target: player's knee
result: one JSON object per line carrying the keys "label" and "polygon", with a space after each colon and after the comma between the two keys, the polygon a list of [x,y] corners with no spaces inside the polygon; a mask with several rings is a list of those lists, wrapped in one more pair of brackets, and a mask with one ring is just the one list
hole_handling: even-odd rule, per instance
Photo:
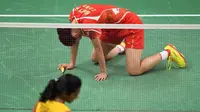
{"label": "player's knee", "polygon": [[131,76],[135,76],[142,75],[143,72],[140,70],[135,69],[135,71],[133,68],[132,70],[128,70],[129,75]]}
{"label": "player's knee", "polygon": [[96,57],[92,55],[91,56],[91,61],[95,63],[99,62],[98,61]]}

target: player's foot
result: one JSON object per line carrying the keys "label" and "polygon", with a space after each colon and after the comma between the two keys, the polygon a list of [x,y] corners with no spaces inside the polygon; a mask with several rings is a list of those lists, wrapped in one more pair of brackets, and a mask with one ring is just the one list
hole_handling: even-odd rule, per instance
{"label": "player's foot", "polygon": [[170,69],[171,67],[171,63],[174,62],[177,66],[177,67],[181,68],[185,68],[186,66],[186,61],[184,55],[177,50],[176,47],[171,44],[169,44],[163,49],[171,51],[170,52],[170,54],[168,58],[168,62],[169,66],[166,68]]}
{"label": "player's foot", "polygon": [[125,44],[126,43],[122,42],[117,46],[120,48],[121,52],[118,54],[125,54]]}

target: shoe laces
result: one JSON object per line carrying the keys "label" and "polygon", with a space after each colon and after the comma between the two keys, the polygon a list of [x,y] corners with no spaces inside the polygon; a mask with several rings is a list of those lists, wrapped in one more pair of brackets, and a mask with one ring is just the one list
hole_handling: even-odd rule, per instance
{"label": "shoe laces", "polygon": [[168,70],[170,70],[172,66],[176,68],[180,68],[179,67],[177,63],[173,63],[174,61],[172,57],[170,55],[166,66],[167,71]]}

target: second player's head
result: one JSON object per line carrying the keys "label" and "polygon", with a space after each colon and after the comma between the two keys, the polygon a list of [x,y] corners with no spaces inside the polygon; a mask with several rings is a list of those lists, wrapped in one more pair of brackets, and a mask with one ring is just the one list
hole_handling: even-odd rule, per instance
{"label": "second player's head", "polygon": [[63,28],[58,28],[57,31],[58,37],[61,43],[66,46],[71,46],[76,43],[76,40],[79,40],[81,37],[82,36],[81,29],[77,29]]}
{"label": "second player's head", "polygon": [[40,101],[42,102],[46,102],[48,100],[52,100],[59,99],[63,101],[63,102],[67,101],[66,102],[70,103],[77,98],[80,91],[81,86],[82,84],[81,79],[78,78],[78,77],[71,74],[67,74],[63,75],[56,80],[55,79],[51,80],[50,80],[48,84],[44,90],[41,94]]}

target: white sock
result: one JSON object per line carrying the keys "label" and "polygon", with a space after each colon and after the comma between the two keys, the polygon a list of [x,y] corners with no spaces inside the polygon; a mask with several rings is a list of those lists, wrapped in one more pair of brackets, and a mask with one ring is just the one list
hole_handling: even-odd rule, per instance
{"label": "white sock", "polygon": [[167,51],[164,51],[160,52],[160,53],[162,60],[166,60],[167,59],[169,55]]}
{"label": "white sock", "polygon": [[121,53],[125,50],[124,47],[120,46],[122,45],[117,45],[117,46],[120,50],[119,54],[120,53]]}

